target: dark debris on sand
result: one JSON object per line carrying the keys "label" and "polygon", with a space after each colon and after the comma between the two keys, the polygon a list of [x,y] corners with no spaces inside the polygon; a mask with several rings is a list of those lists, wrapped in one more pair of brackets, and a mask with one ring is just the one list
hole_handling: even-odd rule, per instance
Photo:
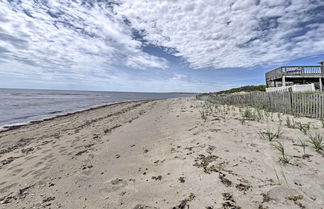
{"label": "dark debris on sand", "polygon": [[232,181],[228,180],[230,179],[225,178],[226,175],[224,173],[220,172],[219,174],[219,178],[223,184],[227,187],[231,186],[232,185]]}
{"label": "dark debris on sand", "polygon": [[196,196],[192,193],[191,193],[188,198],[185,199],[181,201],[181,203],[177,206],[171,208],[174,209],[185,209],[187,205],[187,208],[189,208],[189,207],[188,203],[193,200],[194,200]]}
{"label": "dark debris on sand", "polygon": [[158,176],[153,176],[151,177],[152,179],[157,181],[157,180],[161,181],[162,180],[162,176],[160,175]]}
{"label": "dark debris on sand", "polygon": [[207,173],[209,174],[213,172],[218,172],[218,170],[214,165],[210,166],[208,165],[211,163],[217,160],[219,157],[215,155],[210,155],[206,156],[202,154],[200,154],[195,160],[196,163],[193,165],[199,168],[203,168],[205,173]]}
{"label": "dark debris on sand", "polygon": [[252,186],[248,185],[245,184],[240,183],[235,186],[239,191],[243,191],[244,192],[248,191],[251,187]]}
{"label": "dark debris on sand", "polygon": [[12,162],[16,159],[20,158],[21,156],[17,157],[10,157],[1,161],[0,160],[1,165],[0,163],[0,168],[4,165],[10,164]]}
{"label": "dark debris on sand", "polygon": [[178,179],[180,183],[184,183],[185,182],[185,178],[183,177],[179,177]]}
{"label": "dark debris on sand", "polygon": [[143,204],[138,204],[132,209],[158,209],[158,208],[150,206],[142,205]]}
{"label": "dark debris on sand", "polygon": [[19,140],[16,143],[16,144],[9,146],[8,147],[1,150],[0,151],[0,155],[7,153],[8,153],[17,149],[25,146],[29,144],[34,138],[23,138]]}
{"label": "dark debris on sand", "polygon": [[29,186],[28,186],[18,190],[19,191],[15,194],[11,193],[8,195],[0,198],[0,203],[2,204],[6,204],[11,203],[11,202],[16,200],[23,199],[30,193],[27,191],[35,185],[31,185]]}
{"label": "dark debris on sand", "polygon": [[235,200],[234,200],[232,195],[229,193],[225,193],[221,194],[223,195],[224,204],[223,202],[222,207],[224,209],[241,209],[241,207],[236,205],[236,204]]}

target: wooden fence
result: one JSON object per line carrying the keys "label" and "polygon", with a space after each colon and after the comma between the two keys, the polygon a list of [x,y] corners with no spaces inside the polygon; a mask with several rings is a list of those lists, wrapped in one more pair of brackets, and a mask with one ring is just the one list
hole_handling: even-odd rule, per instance
{"label": "wooden fence", "polygon": [[215,103],[225,104],[232,105],[246,105],[265,109],[269,111],[279,112],[296,115],[324,119],[324,94],[320,93],[280,92],[273,92],[269,93],[263,92],[252,92],[250,93],[239,94],[217,95],[212,94],[208,95],[197,96],[198,98],[209,101]]}

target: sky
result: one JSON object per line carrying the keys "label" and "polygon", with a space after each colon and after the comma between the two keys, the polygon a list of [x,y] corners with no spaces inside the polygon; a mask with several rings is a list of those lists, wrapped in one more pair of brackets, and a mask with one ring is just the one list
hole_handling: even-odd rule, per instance
{"label": "sky", "polygon": [[324,60],[324,0],[164,0],[0,0],[0,88],[22,88],[121,91],[154,92],[212,92],[240,86],[264,84],[264,72],[283,65],[317,65],[317,62]]}

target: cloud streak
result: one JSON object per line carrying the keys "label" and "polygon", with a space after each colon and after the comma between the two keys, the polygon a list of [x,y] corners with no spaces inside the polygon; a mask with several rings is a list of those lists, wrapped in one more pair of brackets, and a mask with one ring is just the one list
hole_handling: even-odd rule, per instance
{"label": "cloud streak", "polygon": [[116,66],[121,66],[138,69],[153,68],[166,68],[168,64],[166,60],[143,52],[141,48],[142,43],[134,39],[130,28],[114,15],[113,8],[114,2],[109,3],[100,1],[74,1],[70,0],[60,1],[54,0],[40,1],[23,0],[19,1],[0,1],[0,53],[8,61],[14,60],[24,64],[30,65],[41,68],[45,70],[61,70],[80,71],[98,68],[110,70]]}
{"label": "cloud streak", "polygon": [[143,36],[149,43],[168,48],[174,49],[174,55],[182,57],[187,61],[192,68],[217,68],[250,67],[260,65],[278,63],[293,59],[324,52],[324,2],[320,0],[251,0],[239,1],[233,0],[223,1],[205,0],[179,1],[163,0],[159,1],[145,0],[125,0],[121,6],[116,9],[117,13],[127,19],[136,30],[141,31]]}

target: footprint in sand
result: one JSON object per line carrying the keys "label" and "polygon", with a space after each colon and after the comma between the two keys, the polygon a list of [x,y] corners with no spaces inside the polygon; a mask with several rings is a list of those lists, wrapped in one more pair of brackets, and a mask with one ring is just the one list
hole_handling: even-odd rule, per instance
{"label": "footprint in sand", "polygon": [[37,168],[38,167],[44,163],[43,161],[40,161],[36,163],[33,167]]}
{"label": "footprint in sand", "polygon": [[40,159],[43,161],[47,161],[47,160],[55,158],[54,155],[54,153],[51,153],[47,155]]}
{"label": "footprint in sand", "polygon": [[38,156],[36,155],[31,155],[33,156],[29,156],[24,159],[29,160],[36,158]]}
{"label": "footprint in sand", "polygon": [[18,183],[14,183],[12,184],[11,184],[2,188],[0,188],[0,194],[5,194],[3,193],[7,192],[12,188],[18,185]]}
{"label": "footprint in sand", "polygon": [[[31,174],[33,177],[33,178],[37,178],[45,174],[48,169],[50,169],[51,165],[49,164],[45,164],[44,166],[38,169],[33,171]],[[40,165],[44,163],[42,161],[42,163]]]}
{"label": "footprint in sand", "polygon": [[132,209],[159,209],[156,207],[148,206],[140,204],[138,204]]}
{"label": "footprint in sand", "polygon": [[27,172],[22,175],[21,177],[25,177],[29,175],[29,174],[33,172],[33,170],[31,170]]}
{"label": "footprint in sand", "polygon": [[19,169],[16,169],[12,171],[12,175],[15,176],[24,170],[21,168],[17,168]]}
{"label": "footprint in sand", "polygon": [[13,166],[12,166],[7,169],[7,171],[10,171],[15,169],[21,166],[22,166],[22,164],[18,164]]}
{"label": "footprint in sand", "polygon": [[52,149],[46,149],[41,152],[42,154],[46,154],[48,152],[52,151]]}
{"label": "footprint in sand", "polygon": [[107,197],[109,193],[115,192],[121,189],[126,187],[128,183],[124,180],[119,178],[117,178],[105,182],[103,186],[100,190],[101,195],[104,199],[105,198]]}
{"label": "footprint in sand", "polygon": [[63,147],[65,148],[60,147],[59,149],[59,153],[63,155],[66,155],[67,153],[68,148]]}

